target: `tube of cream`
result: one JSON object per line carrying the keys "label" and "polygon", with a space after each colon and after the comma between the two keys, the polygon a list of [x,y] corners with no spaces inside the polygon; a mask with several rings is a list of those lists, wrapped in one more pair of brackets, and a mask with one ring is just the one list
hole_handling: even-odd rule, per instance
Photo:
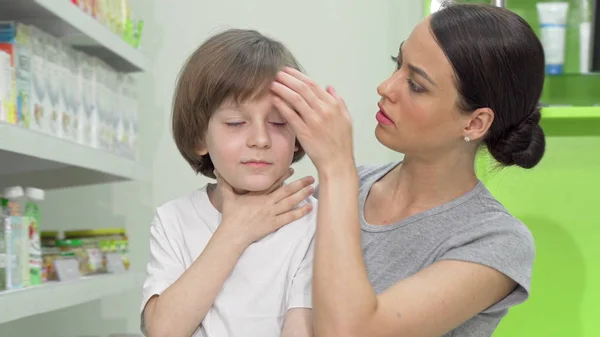
{"label": "tube of cream", "polygon": [[581,18],[581,22],[579,26],[580,50],[580,73],[589,73],[591,68],[590,61],[591,55],[590,51],[591,43],[591,30],[592,30],[590,6],[589,0],[581,0],[580,4]]}
{"label": "tube of cream", "polygon": [[591,22],[582,22],[580,25],[580,72],[584,74],[590,72],[590,54],[591,32]]}
{"label": "tube of cream", "polygon": [[568,14],[569,2],[541,2],[537,4],[538,15],[541,27],[541,41],[544,47],[546,66],[546,73],[550,75],[562,74],[564,66],[565,52],[566,27]]}

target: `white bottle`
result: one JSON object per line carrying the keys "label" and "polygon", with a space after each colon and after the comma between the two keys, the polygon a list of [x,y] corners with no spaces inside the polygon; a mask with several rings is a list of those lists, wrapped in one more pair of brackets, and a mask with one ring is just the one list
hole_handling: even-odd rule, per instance
{"label": "white bottle", "polygon": [[43,276],[42,269],[43,263],[42,258],[41,239],[40,235],[41,217],[39,207],[40,201],[44,200],[45,195],[44,190],[31,187],[27,187],[25,190],[26,199],[27,197],[24,213],[29,219],[28,236],[29,249],[28,251],[29,257],[28,264],[29,262],[30,284],[33,285],[40,285],[43,281]]}
{"label": "white bottle", "polygon": [[30,282],[29,259],[29,238],[28,233],[27,218],[22,216],[24,212],[24,208],[26,200],[23,188],[19,186],[4,188],[3,196],[8,202],[8,206],[4,213],[9,216],[10,226],[10,235],[7,239],[7,264],[6,269],[11,274],[7,283],[7,288],[12,289],[17,289],[29,286]]}

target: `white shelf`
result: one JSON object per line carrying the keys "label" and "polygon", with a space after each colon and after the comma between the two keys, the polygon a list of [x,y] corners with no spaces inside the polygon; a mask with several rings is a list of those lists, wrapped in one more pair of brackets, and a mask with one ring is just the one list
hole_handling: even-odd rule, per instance
{"label": "white shelf", "polygon": [[130,45],[92,17],[79,9],[68,0],[0,0],[0,20],[13,20],[33,25],[65,41],[74,47],[103,60],[119,71],[126,72],[145,71],[149,66],[149,59],[142,53]]}
{"label": "white shelf", "polygon": [[118,294],[128,290],[138,287],[138,278],[134,272],[127,272],[122,274],[104,275],[85,277],[75,281],[63,282],[50,282],[42,285],[29,287],[22,289],[0,292],[0,324],[31,316],[38,314],[50,312],[96,300],[112,295]]}
{"label": "white shelf", "polygon": [[143,179],[140,168],[135,161],[98,149],[91,148],[86,146],[31,130],[26,129],[10,124],[0,123],[0,187],[6,187],[6,185],[17,185],[34,186],[45,189],[68,187],[119,181]]}

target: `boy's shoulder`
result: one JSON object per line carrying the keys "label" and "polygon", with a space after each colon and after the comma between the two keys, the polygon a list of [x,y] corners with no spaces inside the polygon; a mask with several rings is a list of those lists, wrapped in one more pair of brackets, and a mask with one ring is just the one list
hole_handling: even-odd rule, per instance
{"label": "boy's shoulder", "polygon": [[210,203],[208,196],[206,192],[207,185],[205,185],[186,194],[165,202],[157,207],[157,213],[164,215],[173,215],[179,213],[186,213],[197,210],[198,207],[202,207]]}

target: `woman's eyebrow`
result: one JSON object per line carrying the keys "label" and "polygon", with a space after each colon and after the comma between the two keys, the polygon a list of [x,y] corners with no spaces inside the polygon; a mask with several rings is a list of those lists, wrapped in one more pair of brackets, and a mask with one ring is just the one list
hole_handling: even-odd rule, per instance
{"label": "woman's eyebrow", "polygon": [[[432,84],[432,85],[437,86],[437,85],[427,73],[425,70],[412,64],[407,64],[407,66],[411,72],[412,72],[418,75],[426,80]],[[403,41],[400,45],[399,52],[399,56],[403,55],[402,54],[402,48],[403,46],[405,41]]]}

